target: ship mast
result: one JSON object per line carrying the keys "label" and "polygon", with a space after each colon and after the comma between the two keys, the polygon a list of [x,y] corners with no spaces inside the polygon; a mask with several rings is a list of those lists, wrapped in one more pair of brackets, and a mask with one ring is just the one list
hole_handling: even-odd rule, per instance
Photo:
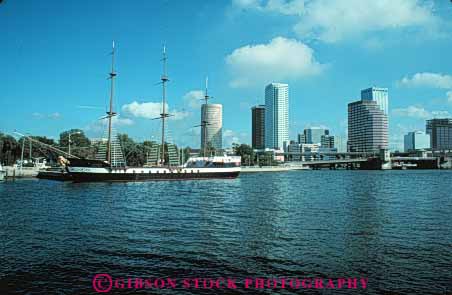
{"label": "ship mast", "polygon": [[112,53],[111,51],[112,58],[111,71],[109,74],[109,78],[111,81],[110,94],[109,111],[107,112],[108,122],[108,135],[106,159],[109,164],[112,165],[111,160],[112,154],[111,150],[112,134],[112,119],[116,114],[113,110],[114,85],[114,79],[116,75],[114,67],[115,57],[115,44],[113,40],[112,45]]}
{"label": "ship mast", "polygon": [[207,146],[208,144],[206,136],[207,136],[207,125],[209,125],[208,121],[206,120],[207,118],[207,109],[208,101],[210,98],[208,94],[208,77],[206,77],[205,82],[205,94],[204,98],[205,102],[204,114],[204,118],[203,118],[201,123],[204,140],[203,152],[203,156],[206,157],[207,155]]}
{"label": "ship mast", "polygon": [[163,48],[163,56],[162,60],[163,64],[163,73],[161,77],[162,85],[162,112],[160,115],[160,117],[162,121],[162,125],[161,146],[162,150],[161,153],[161,165],[164,166],[165,160],[165,119],[169,116],[166,112],[166,83],[168,82],[167,69],[166,61],[167,61],[166,51],[166,47],[164,45]]}
{"label": "ship mast", "polygon": [[[206,77],[205,84],[205,94],[203,99],[201,99],[205,101],[205,108],[201,107],[201,124],[193,127],[201,127],[202,136],[201,139],[200,150],[202,150],[202,156],[206,158],[207,150],[207,141],[206,143],[207,138],[206,137],[207,133],[206,126],[210,125],[208,121],[206,120],[207,114],[207,108],[208,100],[213,97],[208,96],[208,77]],[[201,140],[204,139],[204,142]]]}

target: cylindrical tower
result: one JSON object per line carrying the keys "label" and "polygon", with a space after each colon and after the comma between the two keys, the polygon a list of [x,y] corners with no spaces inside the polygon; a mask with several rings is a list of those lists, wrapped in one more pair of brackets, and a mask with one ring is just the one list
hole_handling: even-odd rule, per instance
{"label": "cylindrical tower", "polygon": [[212,147],[216,150],[222,150],[222,104],[203,104],[201,110],[201,124],[204,124],[204,128],[202,128],[201,137],[201,149],[205,149],[206,145]]}

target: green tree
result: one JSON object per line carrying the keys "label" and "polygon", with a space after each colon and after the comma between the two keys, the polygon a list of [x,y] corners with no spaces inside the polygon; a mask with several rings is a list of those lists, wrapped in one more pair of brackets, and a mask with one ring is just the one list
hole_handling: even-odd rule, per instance
{"label": "green tree", "polygon": [[[205,151],[205,155],[202,156],[215,156],[217,151],[214,146],[213,146],[211,142],[208,142],[206,147]],[[204,154],[204,151],[202,151],[203,152]]]}
{"label": "green tree", "polygon": [[89,147],[90,145],[90,140],[89,140],[81,129],[70,129],[72,130],[65,131],[61,133],[60,132],[59,145],[62,149],[66,148],[67,150],[69,143],[69,135],[70,133],[71,144],[71,148],[82,147]]}
{"label": "green tree", "polygon": [[92,146],[90,141],[81,129],[71,129],[60,133],[59,144],[59,148],[64,151],[69,152],[69,137],[71,141],[71,154],[75,155],[82,158],[93,158],[95,155],[96,147]]}
{"label": "green tree", "polygon": [[241,144],[233,143],[232,147],[234,152],[236,156],[241,156],[242,160],[242,165],[253,165],[255,156],[254,152],[252,148],[252,147],[246,144]]}
{"label": "green tree", "polygon": [[145,158],[145,146],[143,145],[140,146],[139,144],[135,143],[135,141],[126,134],[118,134],[118,138],[120,142],[122,150],[128,166],[140,166],[144,165],[146,159]]}
{"label": "green tree", "polygon": [[51,146],[55,146],[56,144],[54,139],[48,138],[44,136],[29,136],[33,139],[43,143]]}
{"label": "green tree", "polygon": [[12,165],[20,156],[21,151],[19,143],[18,143],[14,137],[0,133],[0,162],[3,164],[8,165]]}
{"label": "green tree", "polygon": [[181,164],[183,164],[190,158],[190,154],[192,150],[190,147],[187,147],[182,150],[184,163]]}
{"label": "green tree", "polygon": [[[30,136],[30,138],[38,142],[32,142],[32,158],[43,157],[50,161],[56,161],[56,160],[58,156],[56,152],[48,148],[46,145],[51,146],[56,146],[56,142],[52,139],[48,138],[44,136]],[[30,149],[29,139],[25,139],[24,153],[24,157],[28,157],[30,153],[29,149]],[[39,142],[45,144],[45,145],[44,145],[39,144]]]}
{"label": "green tree", "polygon": [[259,155],[258,161],[259,159],[259,165],[262,166],[275,166],[279,165],[279,162],[275,160],[274,161],[274,157],[273,152],[269,151],[265,152],[264,151],[264,155]]}

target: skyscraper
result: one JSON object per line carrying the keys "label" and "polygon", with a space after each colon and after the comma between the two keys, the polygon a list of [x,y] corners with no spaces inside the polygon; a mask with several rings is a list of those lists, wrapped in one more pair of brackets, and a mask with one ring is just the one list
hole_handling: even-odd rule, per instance
{"label": "skyscraper", "polygon": [[388,149],[388,121],[387,116],[375,100],[370,100],[365,99],[348,104],[348,151],[353,152],[376,152],[380,149]]}
{"label": "skyscraper", "polygon": [[209,145],[217,150],[222,150],[222,104],[203,104],[201,110],[201,125],[203,126],[201,134],[201,149]]}
{"label": "skyscraper", "polygon": [[272,83],[267,85],[265,89],[265,140],[265,147],[273,149],[282,149],[285,141],[288,141],[289,137],[289,122],[288,113],[289,103],[288,84]]}
{"label": "skyscraper", "polygon": [[370,87],[372,88],[365,89],[361,91],[361,100],[372,100],[376,101],[381,110],[384,111],[385,116],[388,116],[388,89],[386,88]]}
{"label": "skyscraper", "polygon": [[426,125],[426,133],[430,135],[430,139],[431,145],[432,150],[440,151],[441,150],[452,150],[452,119],[446,119],[433,119],[427,120]]}
{"label": "skyscraper", "polygon": [[329,130],[325,128],[321,127],[311,127],[304,130],[305,138],[306,143],[311,144],[320,144],[322,140],[322,136],[327,135],[329,135]]}
{"label": "skyscraper", "polygon": [[415,132],[410,132],[404,136],[404,151],[406,152],[418,150],[423,149],[423,150],[431,148],[430,147],[430,135],[425,133],[421,131],[413,131]]}
{"label": "skyscraper", "polygon": [[255,149],[264,149],[265,147],[265,105],[257,105],[252,108],[252,148]]}

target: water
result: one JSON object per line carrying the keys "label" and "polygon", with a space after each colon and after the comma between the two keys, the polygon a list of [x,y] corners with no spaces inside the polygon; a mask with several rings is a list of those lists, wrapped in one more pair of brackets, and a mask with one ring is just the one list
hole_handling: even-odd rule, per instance
{"label": "water", "polygon": [[235,180],[129,183],[104,183],[76,184],[37,180],[22,180],[0,184],[0,232],[1,236],[0,269],[0,294],[94,294],[92,280],[95,273],[107,273],[114,277],[129,277],[156,278],[231,277],[240,280],[249,277],[277,278],[282,277],[317,278],[368,277],[368,290],[313,290],[295,289],[260,290],[239,288],[232,290],[177,289],[116,290],[116,294],[295,294],[452,294],[452,171],[419,171],[307,171],[254,174],[244,174]]}

